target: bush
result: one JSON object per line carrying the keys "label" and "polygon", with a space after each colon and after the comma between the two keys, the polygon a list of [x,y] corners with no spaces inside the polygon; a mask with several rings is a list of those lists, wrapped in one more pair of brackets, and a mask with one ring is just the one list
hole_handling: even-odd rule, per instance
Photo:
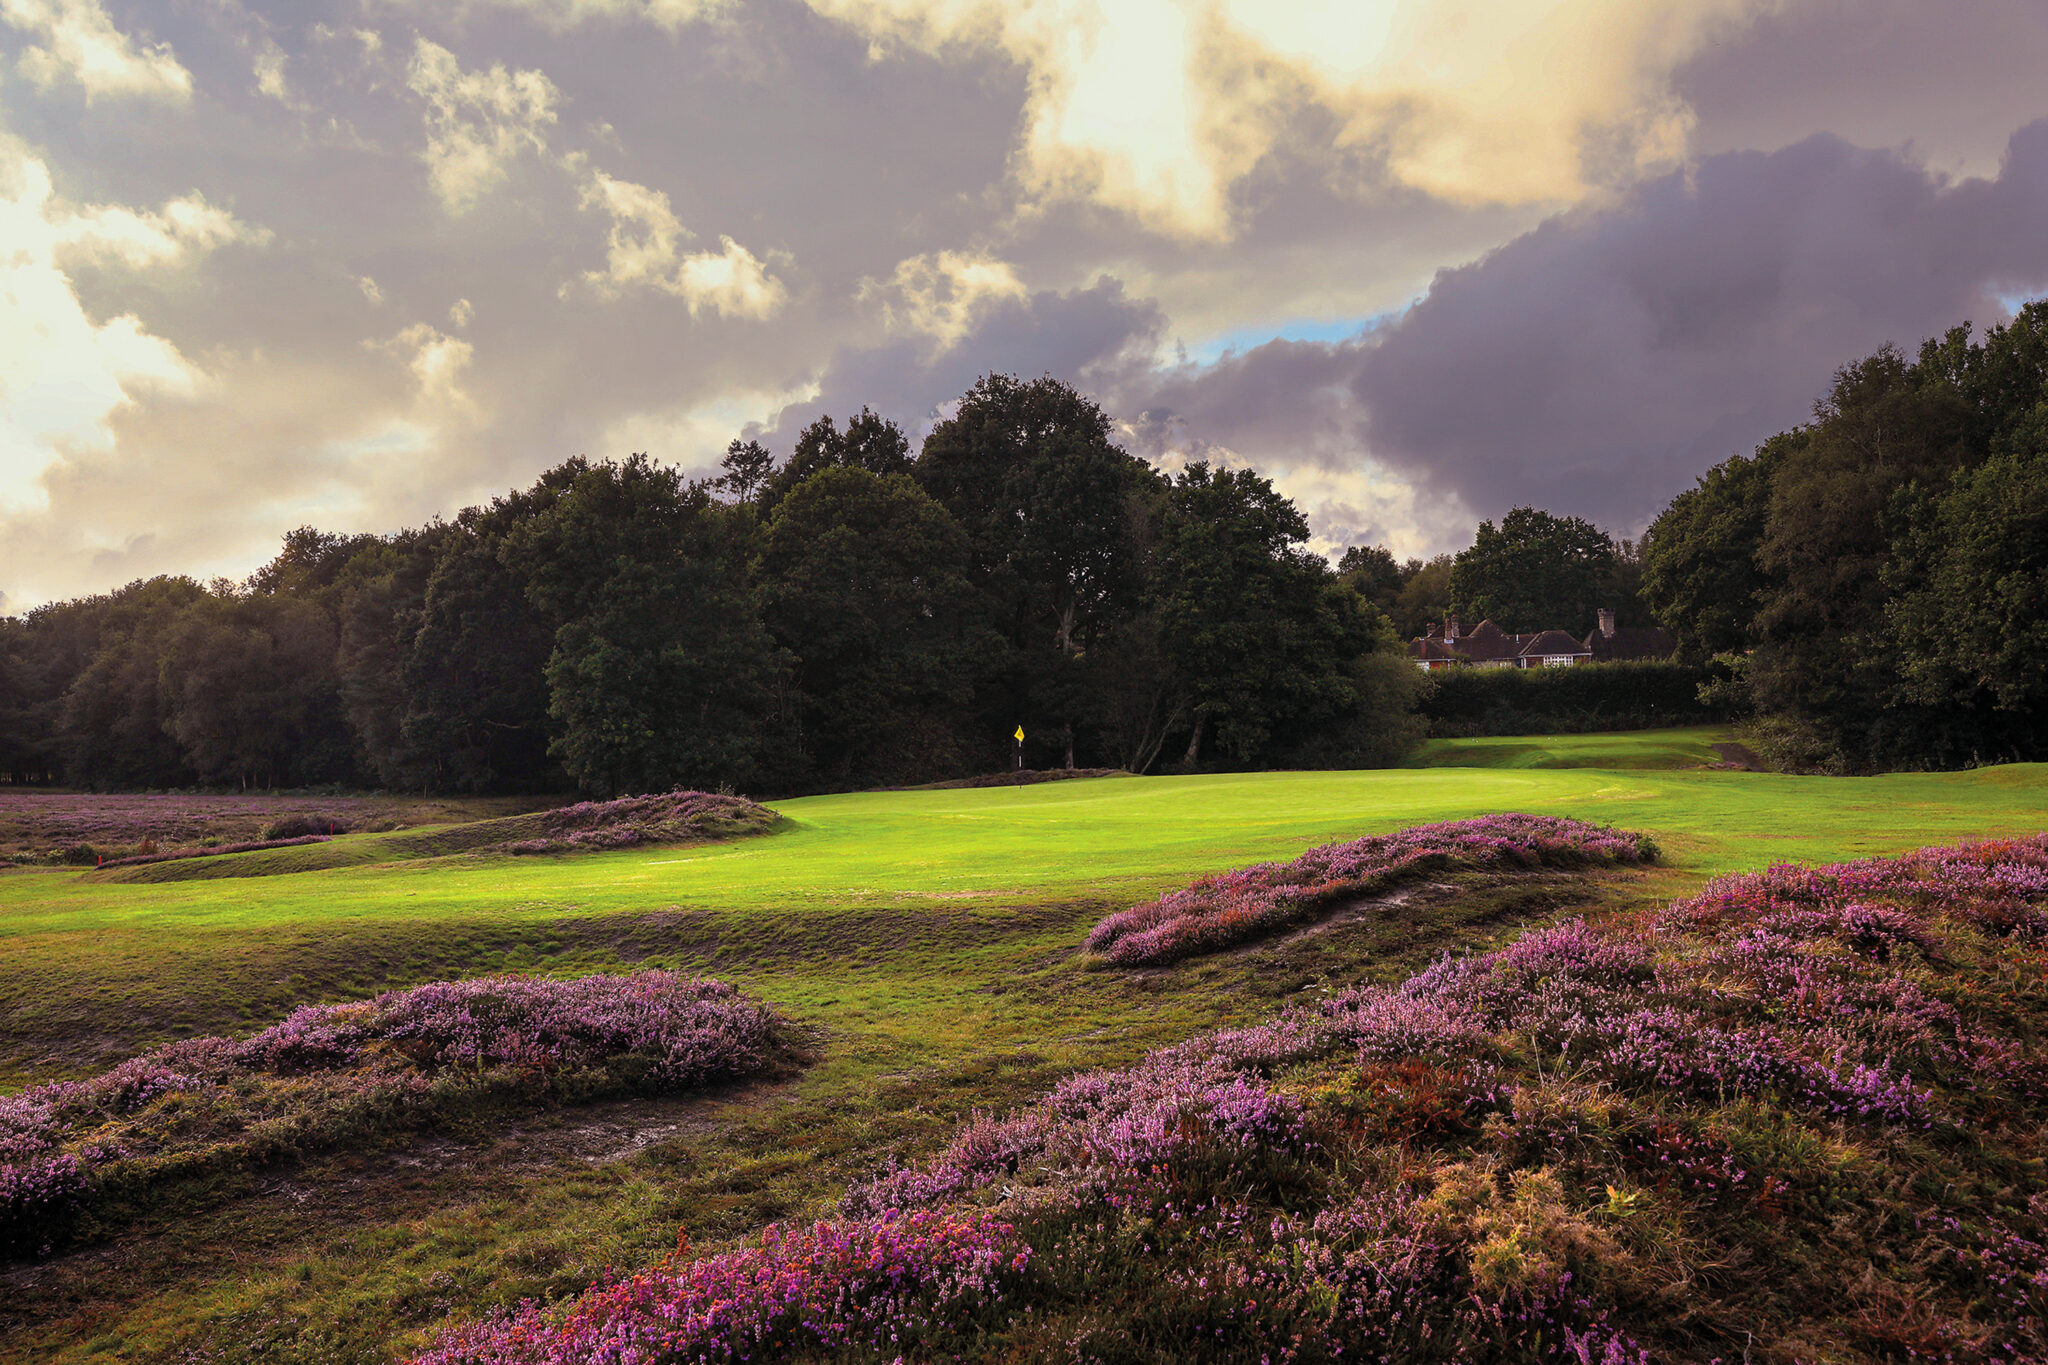
{"label": "bush", "polygon": [[1434,738],[1506,735],[1582,733],[1713,723],[1731,718],[1730,664],[1719,659],[1700,666],[1659,660],[1530,669],[1455,667],[1431,673],[1432,687],[1420,706]]}

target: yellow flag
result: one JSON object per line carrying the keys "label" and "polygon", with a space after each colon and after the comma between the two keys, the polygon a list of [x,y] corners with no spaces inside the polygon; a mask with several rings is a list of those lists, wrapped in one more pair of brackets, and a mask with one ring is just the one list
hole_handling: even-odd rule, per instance
{"label": "yellow flag", "polygon": [[1021,723],[1015,733],[1014,738],[1020,742],[1024,740],[1025,736]]}

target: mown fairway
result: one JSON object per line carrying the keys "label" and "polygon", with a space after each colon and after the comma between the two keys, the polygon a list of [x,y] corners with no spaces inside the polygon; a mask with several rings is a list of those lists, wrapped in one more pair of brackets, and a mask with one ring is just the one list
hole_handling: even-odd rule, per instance
{"label": "mown fairway", "polygon": [[[658,1259],[684,1223],[700,1245],[826,1207],[848,1178],[930,1147],[970,1108],[1015,1104],[1073,1068],[1114,1062],[1207,1025],[1257,1016],[1304,986],[1396,975],[1441,950],[1495,939],[1556,915],[1669,899],[1715,874],[1784,860],[1817,861],[2048,828],[2048,765],[1860,779],[1801,778],[1676,767],[1710,760],[1715,731],[1438,743],[1410,770],[1066,781],[1029,787],[859,794],[778,802],[787,830],[725,845],[532,859],[462,857],[281,875],[120,885],[57,870],[0,873],[0,1087],[81,1074],[173,1037],[250,1031],[301,1003],[349,998],[394,985],[497,971],[580,973],[642,964],[708,971],[745,985],[813,1031],[815,1062],[798,1081],[728,1096],[577,1116],[513,1141],[482,1115],[444,1160],[368,1152],[224,1180],[151,1212],[139,1233],[0,1278],[0,1359],[380,1360],[451,1313],[580,1287],[604,1267]],[[1398,922],[1370,922],[1138,976],[1083,970],[1071,952],[1101,915],[1208,870],[1297,855],[1305,846],[1411,824],[1510,810],[1569,816],[1651,832],[1667,854],[1660,870],[1482,888],[1416,906]]]}

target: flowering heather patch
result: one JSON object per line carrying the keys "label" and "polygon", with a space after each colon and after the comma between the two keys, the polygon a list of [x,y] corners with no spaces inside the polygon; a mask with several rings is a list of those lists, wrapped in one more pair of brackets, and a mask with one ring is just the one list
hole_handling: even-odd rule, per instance
{"label": "flowering heather patch", "polygon": [[69,1217],[106,1196],[134,1193],[162,1179],[298,1154],[421,1124],[465,1102],[493,1099],[548,1103],[625,1092],[669,1092],[763,1072],[777,1064],[782,1053],[775,1014],[723,982],[654,971],[566,980],[496,977],[395,990],[363,1002],[305,1007],[247,1039],[204,1038],[174,1042],[85,1081],[52,1083],[0,1099],[0,1248],[34,1248],[62,1230]]}
{"label": "flowering heather patch", "polygon": [[1027,1268],[1031,1256],[1009,1225],[980,1212],[959,1217],[922,1212],[866,1222],[820,1222],[808,1228],[767,1228],[759,1247],[662,1267],[596,1288],[559,1317],[527,1304],[515,1315],[452,1333],[416,1360],[418,1365],[511,1365],[515,1362],[579,1365],[594,1361],[628,1362],[776,1360],[828,1350],[887,1359],[942,1357],[1004,1311],[1005,1288]]}
{"label": "flowering heather patch", "polygon": [[1467,868],[1535,869],[1541,867],[1573,868],[1653,861],[1658,851],[1646,837],[1561,818],[1507,814],[1430,825],[1313,848],[1290,863],[1270,863],[1203,877],[1186,888],[1106,918],[1089,934],[1088,948],[1120,966],[1159,964],[1228,947],[1316,917],[1337,901],[1375,895],[1434,872]]}
{"label": "flowering heather patch", "polygon": [[1719,881],[1653,919],[1603,927],[1575,921],[1528,934],[1501,950],[1444,960],[1398,985],[1361,987],[1152,1053],[1131,1067],[1072,1076],[1039,1102],[1007,1117],[976,1115],[934,1159],[849,1190],[839,1219],[761,1245],[602,1284],[577,1300],[456,1329],[421,1365],[758,1358],[1367,1361],[1752,1362],[2048,1359],[2048,1183],[2038,1147],[2048,1108],[2035,1041],[2048,1025],[2048,959],[2034,925],[2048,900],[2048,837]]}

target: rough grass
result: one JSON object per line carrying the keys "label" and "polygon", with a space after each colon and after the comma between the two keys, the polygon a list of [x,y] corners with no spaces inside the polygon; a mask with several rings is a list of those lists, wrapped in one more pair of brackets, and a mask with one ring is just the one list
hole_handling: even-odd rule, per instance
{"label": "rough grass", "polygon": [[[451,859],[219,881],[113,886],[46,869],[0,875],[0,1088],[86,1075],[159,1043],[198,1034],[250,1034],[306,1002],[360,999],[400,985],[496,972],[582,973],[656,966],[732,980],[813,1033],[819,1060],[788,1085],[645,1112],[667,1135],[640,1147],[572,1111],[514,1130],[486,1113],[427,1148],[320,1155],[282,1173],[223,1172],[185,1205],[156,1209],[133,1236],[69,1257],[0,1270],[0,1360],[385,1361],[454,1313],[578,1291],[605,1268],[646,1266],[674,1249],[679,1227],[710,1248],[833,1206],[849,1183],[931,1154],[974,1112],[1025,1104],[1080,1068],[1118,1065],[1202,1029],[1253,1021],[1307,990],[1402,978],[1447,949],[1483,948],[1563,915],[1638,911],[1694,890],[1715,873],[1908,849],[1933,841],[2039,830],[2048,801],[2048,767],[1843,780],[1626,767],[1671,738],[1643,731],[1599,768],[1481,768],[1069,781],[1019,788],[846,795],[775,803],[789,826],[769,840],[533,859]],[[1656,838],[1670,866],[1594,875],[1548,873],[1510,887],[1460,873],[1392,913],[1331,920],[1318,931],[1142,974],[1085,971],[1076,949],[1105,914],[1222,868],[1291,857],[1318,843],[1500,810],[1527,810],[1643,830]]]}

